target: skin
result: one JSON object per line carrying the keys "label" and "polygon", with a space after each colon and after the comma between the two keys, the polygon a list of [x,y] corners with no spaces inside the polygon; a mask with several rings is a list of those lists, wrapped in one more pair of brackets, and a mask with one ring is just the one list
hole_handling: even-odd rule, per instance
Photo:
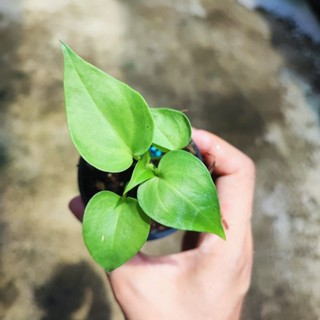
{"label": "skin", "polygon": [[[254,190],[255,170],[252,160],[222,139],[206,131],[193,129],[193,139],[204,156],[204,160],[214,177],[220,200],[221,210],[226,233],[227,242],[212,234],[186,233],[180,253],[157,257],[153,257],[140,253],[124,265],[112,272],[108,277],[115,297],[127,319],[134,320],[166,319],[203,320],[234,320],[240,318],[242,305],[250,284],[252,264],[253,248],[251,225],[252,207]],[[82,219],[84,206],[79,197],[70,201],[70,209],[78,219]]]}

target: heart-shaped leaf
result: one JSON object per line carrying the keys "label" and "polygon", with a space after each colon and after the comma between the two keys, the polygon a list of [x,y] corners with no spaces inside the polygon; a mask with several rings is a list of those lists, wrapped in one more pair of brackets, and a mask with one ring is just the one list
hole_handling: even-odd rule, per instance
{"label": "heart-shaped leaf", "polygon": [[95,261],[103,267],[106,271],[110,272],[123,264],[135,255],[145,242],[148,236],[150,228],[150,218],[144,214],[138,204],[136,199],[121,197],[109,191],[102,191],[93,196],[93,197],[86,206],[83,223],[83,237],[88,250]]}
{"label": "heart-shaped leaf", "polygon": [[138,200],[139,204],[145,213],[154,220],[164,225],[178,229],[194,231],[215,233],[225,240],[225,236],[221,220],[218,197],[216,190],[210,174],[202,162],[194,156],[186,151],[179,150],[177,151],[172,151],[164,155],[159,164],[156,177],[150,179],[138,187]]}
{"label": "heart-shaped leaf", "polygon": [[64,85],[67,116],[70,133],[73,141],[80,154],[88,163],[101,170],[111,172],[119,172],[129,168],[133,161],[133,157],[142,155],[147,151],[152,142],[154,128],[153,121],[148,105],[140,94],[125,84],[106,74],[81,58],[66,45],[62,45],[65,66]]}
{"label": "heart-shaped leaf", "polygon": [[176,110],[165,108],[151,108],[151,111],[154,122],[155,127],[154,131],[153,144],[165,150],[177,150],[182,149],[187,146],[190,142],[191,138],[191,126],[189,120],[184,113]]}

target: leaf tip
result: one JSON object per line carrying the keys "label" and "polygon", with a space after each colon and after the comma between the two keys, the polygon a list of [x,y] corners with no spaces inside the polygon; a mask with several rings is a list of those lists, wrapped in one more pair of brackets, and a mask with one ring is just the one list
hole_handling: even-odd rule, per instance
{"label": "leaf tip", "polygon": [[67,51],[68,47],[62,40],[59,40],[62,51],[65,52]]}
{"label": "leaf tip", "polygon": [[112,272],[113,271],[117,268],[112,268],[104,267],[105,272],[110,276]]}
{"label": "leaf tip", "polygon": [[68,56],[66,55],[70,56],[70,54],[75,54],[75,52],[66,44],[61,40],[59,40],[60,42],[61,48],[64,55],[64,56]]}
{"label": "leaf tip", "polygon": [[215,229],[214,233],[222,239],[226,241],[226,239],[227,241],[225,232],[222,222],[221,225],[216,229]]}
{"label": "leaf tip", "polygon": [[222,227],[221,232],[218,233],[220,234],[217,234],[220,238],[226,241],[227,239],[226,240],[226,235],[224,230]]}

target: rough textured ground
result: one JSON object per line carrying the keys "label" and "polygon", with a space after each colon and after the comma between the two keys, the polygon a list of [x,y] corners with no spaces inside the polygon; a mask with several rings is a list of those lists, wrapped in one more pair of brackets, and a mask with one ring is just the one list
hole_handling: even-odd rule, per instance
{"label": "rough textured ground", "polygon": [[[6,320],[47,319],[123,319],[114,302],[103,273],[90,259],[82,243],[80,224],[68,213],[67,202],[76,192],[76,164],[78,156],[71,143],[65,121],[62,85],[62,62],[59,40],[66,42],[85,58],[140,90],[151,106],[169,106],[186,109],[194,125],[216,132],[252,156],[257,165],[257,185],[254,220],[255,246],[255,263],[252,287],[246,304],[244,320],[268,319],[313,320],[320,318],[320,197],[320,132],[319,121],[320,99],[320,48],[306,38],[297,36],[292,26],[262,13],[252,13],[230,0],[134,0],[81,1],[1,0],[0,5],[0,192],[0,318]],[[178,250],[179,235],[163,240],[146,249],[160,253],[167,249]]]}

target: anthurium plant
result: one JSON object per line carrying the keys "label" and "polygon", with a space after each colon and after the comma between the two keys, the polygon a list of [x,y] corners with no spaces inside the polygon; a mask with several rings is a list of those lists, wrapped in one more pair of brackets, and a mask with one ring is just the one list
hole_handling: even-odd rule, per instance
{"label": "anthurium plant", "polygon": [[[64,87],[67,119],[71,137],[75,146],[82,157],[93,167],[106,172],[115,173],[124,171],[134,165],[133,173],[122,194],[116,194],[110,191],[102,191],[94,195],[86,206],[83,221],[83,237],[87,248],[94,260],[109,272],[122,265],[136,254],[144,244],[149,234],[151,219],[165,226],[183,230],[214,233],[224,239],[225,235],[221,220],[218,197],[214,183],[206,166],[194,155],[183,150],[191,141],[191,125],[185,113],[169,108],[150,108],[143,97],[136,91],[85,61],[66,45],[62,44],[64,56]],[[157,148],[162,154],[160,160],[155,163],[150,156],[150,148]],[[128,192],[137,187],[136,198],[128,196]]]}

